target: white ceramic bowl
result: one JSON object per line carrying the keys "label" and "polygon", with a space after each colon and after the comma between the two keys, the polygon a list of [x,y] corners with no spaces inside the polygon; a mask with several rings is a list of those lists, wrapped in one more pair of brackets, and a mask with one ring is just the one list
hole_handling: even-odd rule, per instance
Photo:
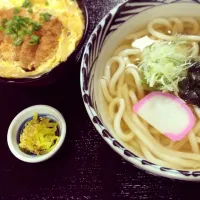
{"label": "white ceramic bowl", "polygon": [[143,0],[141,1],[129,0],[126,2],[117,6],[108,13],[98,25],[92,34],[86,46],[83,57],[81,68],[81,74],[80,78],[82,95],[86,109],[95,127],[103,138],[118,154],[138,168],[145,170],[148,173],[170,178],[191,181],[200,181],[200,171],[185,171],[172,169],[157,165],[137,156],[124,147],[114,136],[109,130],[109,126],[106,122],[104,115],[100,108],[102,103],[99,98],[100,90],[99,81],[103,74],[104,67],[107,61],[116,48],[124,38],[126,36],[142,25],[146,24],[150,20],[157,17],[182,16],[200,16],[200,1],[196,0]]}
{"label": "white ceramic bowl", "polygon": [[[10,150],[13,154],[16,157],[20,160],[25,162],[32,163],[36,163],[44,161],[52,157],[59,150],[63,143],[65,139],[66,133],[66,124],[64,119],[60,112],[54,108],[44,105],[37,105],[28,108],[19,113],[13,120],[10,125],[8,131],[7,138],[7,142]],[[30,120],[36,112],[39,116],[47,117],[57,122],[58,122],[58,126],[60,139],[58,143],[54,148],[53,150],[48,153],[44,155],[34,156],[36,155],[31,155],[27,154],[20,150],[19,145],[18,147],[19,140],[19,136],[26,122]]]}

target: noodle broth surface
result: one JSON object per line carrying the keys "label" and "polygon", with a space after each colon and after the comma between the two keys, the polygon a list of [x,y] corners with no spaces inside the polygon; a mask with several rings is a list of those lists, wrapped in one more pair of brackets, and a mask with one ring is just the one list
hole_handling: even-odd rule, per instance
{"label": "noodle broth surface", "polygon": [[138,68],[142,59],[142,53],[145,48],[156,42],[164,41],[171,42],[176,41],[178,36],[180,41],[185,41],[189,44],[190,56],[200,60],[199,50],[200,34],[200,21],[198,17],[186,17],[182,17],[156,18],[152,20],[144,26],[131,34],[127,35],[117,48],[115,50],[104,68],[104,73],[100,80],[100,85],[101,91],[99,96],[103,106],[102,117],[106,119],[106,124],[111,133],[128,149],[139,156],[161,166],[177,169],[185,169],[189,170],[200,169],[200,122],[199,118],[200,109],[195,106],[189,105],[196,119],[196,123],[193,129],[183,140],[176,142],[172,141],[149,124],[132,111],[133,106],[150,92],[144,85],[140,74]]}

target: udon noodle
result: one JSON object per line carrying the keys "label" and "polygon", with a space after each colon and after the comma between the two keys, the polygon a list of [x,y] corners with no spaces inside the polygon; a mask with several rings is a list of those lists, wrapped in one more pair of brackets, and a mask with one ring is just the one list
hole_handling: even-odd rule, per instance
{"label": "udon noodle", "polygon": [[103,97],[105,100],[107,105],[109,118],[109,124],[111,125],[115,135],[120,141],[134,153],[146,159],[151,162],[165,167],[169,167],[175,169],[185,169],[189,170],[200,169],[200,109],[196,106],[189,105],[196,118],[196,124],[192,130],[183,140],[176,142],[171,141],[171,140],[154,128],[141,118],[137,114],[133,112],[133,106],[146,95],[148,94],[141,82],[141,78],[138,69],[138,65],[141,59],[141,49],[133,47],[133,43],[138,40],[147,36],[153,40],[173,41],[177,39],[177,35],[179,35],[179,40],[191,42],[192,47],[190,51],[191,55],[199,58],[200,26],[198,19],[191,17],[172,17],[170,18],[157,18],[149,22],[145,27],[145,28],[127,36],[119,47],[115,51],[112,56],[108,61],[105,67],[104,74],[100,81]]}

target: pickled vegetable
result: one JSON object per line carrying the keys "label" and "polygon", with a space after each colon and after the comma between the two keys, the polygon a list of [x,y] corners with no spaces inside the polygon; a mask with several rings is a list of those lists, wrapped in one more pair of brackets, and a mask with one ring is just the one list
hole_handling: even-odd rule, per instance
{"label": "pickled vegetable", "polygon": [[20,141],[19,146],[21,150],[25,152],[30,153],[37,155],[41,155],[45,154],[49,152],[55,147],[59,140],[58,131],[58,126],[57,122],[53,122],[50,118],[40,117],[36,113],[33,117],[33,119],[27,122],[20,136]]}

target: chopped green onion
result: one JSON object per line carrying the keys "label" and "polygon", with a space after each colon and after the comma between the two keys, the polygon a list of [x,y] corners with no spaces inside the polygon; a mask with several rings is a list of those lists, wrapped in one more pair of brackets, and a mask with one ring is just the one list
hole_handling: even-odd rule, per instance
{"label": "chopped green onion", "polygon": [[28,11],[31,15],[33,12],[32,8],[29,8]]}
{"label": "chopped green onion", "polygon": [[139,71],[143,80],[150,90],[152,89],[156,90],[160,90],[164,92],[173,92],[178,93],[178,83],[183,80],[186,76],[187,70],[191,65],[190,57],[188,53],[189,47],[189,43],[181,41],[168,42],[164,41],[159,41],[161,42],[156,42],[150,46],[145,48],[142,53],[142,61],[139,66]]}
{"label": "chopped green onion", "polygon": [[1,24],[0,26],[0,31],[3,31],[4,29],[4,28]]}
{"label": "chopped green onion", "polygon": [[25,34],[24,31],[18,31],[18,36],[22,38],[26,35]]}
{"label": "chopped green onion", "polygon": [[4,24],[8,21],[6,18],[3,18],[2,21],[3,25]]}
{"label": "chopped green onion", "polygon": [[10,35],[10,34],[14,34],[15,33],[12,28],[8,27],[10,28],[6,28],[5,30],[5,34]]}
{"label": "chopped green onion", "polygon": [[20,46],[22,44],[23,40],[23,39],[19,37],[12,43],[16,46]]}
{"label": "chopped green onion", "polygon": [[52,15],[48,13],[43,13],[39,14],[43,17],[44,21],[47,21],[45,22],[49,21]]}
{"label": "chopped green onion", "polygon": [[22,7],[27,8],[32,7],[32,2],[31,4],[30,0],[25,0],[22,5]]}
{"label": "chopped green onion", "polygon": [[[24,37],[27,35],[31,35],[31,39],[29,40],[29,44],[31,45],[35,45],[39,44],[40,40],[40,38],[36,35],[33,34],[34,31],[39,31],[37,30],[41,29],[41,24],[35,21],[33,21],[28,17],[18,16],[17,14],[21,12],[21,8],[17,7],[12,11],[17,15],[15,15],[10,19],[3,18],[0,23],[0,31],[4,31],[5,34],[10,35],[13,41],[13,44],[17,46],[21,45],[23,42]],[[30,0],[25,0],[22,6],[23,7],[28,9],[26,10],[30,13],[33,13],[32,6],[32,4]],[[41,15],[43,18],[43,22],[48,21],[50,20],[51,16],[51,14],[47,13],[42,13]]]}
{"label": "chopped green onion", "polygon": [[18,7],[14,8],[14,12],[13,10],[14,14],[19,14],[21,12],[21,8]]}
{"label": "chopped green onion", "polygon": [[10,20],[6,22],[5,25],[6,26],[10,26],[14,23],[12,22],[14,21]]}
{"label": "chopped green onion", "polygon": [[29,35],[33,32],[31,30],[27,29],[25,30],[24,31],[25,36],[26,35]]}
{"label": "chopped green onion", "polygon": [[[31,21],[31,19],[27,17],[18,16],[14,16],[9,20],[5,19],[2,19],[2,26],[0,23],[0,30],[4,30],[4,33],[11,36],[13,40],[13,44],[17,46],[21,45],[23,41],[24,36],[26,35],[30,35],[35,31],[39,30],[41,27],[41,25],[37,22]],[[30,41],[30,45],[35,45],[39,43],[39,37],[35,35],[32,35],[32,37]]]}
{"label": "chopped green onion", "polygon": [[32,35],[31,38],[30,42],[29,40],[29,45],[33,46],[39,44],[39,40],[40,40],[38,36],[36,35]]}
{"label": "chopped green onion", "polygon": [[36,31],[40,29],[41,27],[41,25],[39,23],[35,22],[31,22],[30,24],[32,27],[32,31]]}
{"label": "chopped green onion", "polygon": [[16,40],[18,37],[18,35],[16,34],[12,34],[11,36],[13,40]]}

